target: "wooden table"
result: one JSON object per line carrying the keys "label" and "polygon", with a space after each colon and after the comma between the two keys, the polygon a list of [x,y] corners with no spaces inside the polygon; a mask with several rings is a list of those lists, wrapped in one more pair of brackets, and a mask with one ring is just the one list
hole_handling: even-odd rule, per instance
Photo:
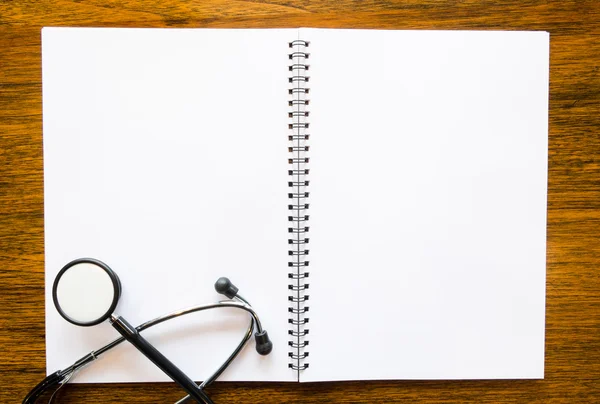
{"label": "wooden table", "polygon": [[[480,3],[468,0],[444,3],[409,0],[401,3],[387,0],[370,1],[224,0],[197,1],[147,0],[139,4],[130,0],[41,0],[37,1],[0,1],[0,368],[2,379],[0,402],[20,402],[31,387],[44,377],[44,240],[40,28],[48,26],[196,27],[328,27],[347,28],[545,30],[551,32],[550,116],[547,271],[546,380],[488,381],[418,381],[293,384],[269,383],[218,383],[209,389],[216,402],[284,402],[288,403],[335,402],[528,402],[600,402],[600,1],[510,1],[492,0]],[[182,394],[174,384],[133,384],[127,385],[68,385],[57,400],[64,403],[101,402],[175,402]]]}

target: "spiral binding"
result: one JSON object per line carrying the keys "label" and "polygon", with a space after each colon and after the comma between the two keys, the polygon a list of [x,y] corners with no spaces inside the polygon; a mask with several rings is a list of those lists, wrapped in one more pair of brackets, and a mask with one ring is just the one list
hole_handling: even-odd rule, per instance
{"label": "spiral binding", "polygon": [[287,185],[290,189],[288,196],[291,202],[288,206],[289,213],[288,220],[289,224],[288,231],[291,236],[288,240],[290,261],[288,262],[289,274],[289,317],[288,322],[290,326],[288,333],[290,337],[288,344],[290,348],[288,355],[290,359],[289,367],[299,373],[310,366],[306,359],[309,355],[307,348],[309,344],[308,338],[309,330],[307,326],[309,322],[308,311],[309,272],[306,271],[309,265],[308,257],[309,253],[308,245],[309,219],[308,211],[309,207],[308,177],[309,171],[307,166],[310,160],[307,154],[311,148],[307,143],[310,137],[308,133],[309,102],[307,98],[310,90],[308,86],[310,78],[307,73],[310,67],[307,63],[310,55],[307,51],[310,43],[303,40],[294,40],[288,44],[291,51],[288,55],[291,62],[289,66],[290,76],[287,80],[291,85],[288,91],[290,98],[287,103],[290,108],[288,115],[289,121],[288,128],[289,132],[288,139],[291,145],[287,148],[291,156],[288,160],[290,167],[287,174],[291,177]]}

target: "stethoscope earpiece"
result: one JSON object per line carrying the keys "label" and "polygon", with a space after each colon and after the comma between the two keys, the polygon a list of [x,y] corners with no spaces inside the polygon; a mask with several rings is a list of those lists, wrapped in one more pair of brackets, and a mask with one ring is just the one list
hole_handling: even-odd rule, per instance
{"label": "stethoscope earpiece", "polygon": [[268,355],[272,351],[273,345],[272,341],[269,338],[267,331],[263,330],[262,332],[258,332],[255,334],[256,350],[260,355]]}
{"label": "stethoscope earpiece", "polygon": [[[217,280],[215,284],[215,288],[216,292],[222,294],[231,299],[238,297],[238,293],[239,289],[226,277],[222,277]],[[261,355],[268,355],[272,351],[273,345],[270,339],[266,330],[261,330],[256,332],[255,337],[256,347],[256,351]]]}
{"label": "stethoscope earpiece", "polygon": [[222,294],[231,299],[237,296],[239,289],[234,285],[232,283],[227,277],[220,277],[216,282],[214,286],[217,293]]}

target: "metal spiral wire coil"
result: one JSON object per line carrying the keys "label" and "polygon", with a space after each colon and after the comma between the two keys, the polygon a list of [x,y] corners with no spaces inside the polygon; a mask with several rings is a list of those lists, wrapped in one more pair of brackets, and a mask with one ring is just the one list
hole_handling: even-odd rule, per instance
{"label": "metal spiral wire coil", "polygon": [[288,333],[290,337],[288,344],[290,348],[288,355],[290,359],[289,368],[299,372],[309,367],[306,359],[309,355],[307,349],[309,342],[307,338],[309,331],[307,327],[309,320],[308,293],[309,285],[307,281],[310,275],[307,271],[309,264],[308,258],[309,252],[308,246],[309,240],[307,236],[309,229],[308,223],[309,195],[308,189],[309,181],[307,177],[309,173],[308,165],[310,160],[307,154],[311,148],[307,143],[309,139],[309,122],[308,99],[310,78],[307,74],[310,67],[307,61],[310,56],[308,52],[309,42],[302,40],[295,40],[288,43],[290,50],[288,56],[291,62],[287,70],[291,73],[287,80],[290,85],[288,105],[290,109],[288,113],[288,139],[290,143],[288,150],[290,154],[288,175],[290,176],[288,197],[291,202],[288,206],[289,213],[288,220],[289,248],[288,253],[289,259],[288,266],[291,270],[288,274],[289,282],[288,288],[290,292],[288,299],[290,305],[288,309],[289,315],[288,322],[290,326]]}

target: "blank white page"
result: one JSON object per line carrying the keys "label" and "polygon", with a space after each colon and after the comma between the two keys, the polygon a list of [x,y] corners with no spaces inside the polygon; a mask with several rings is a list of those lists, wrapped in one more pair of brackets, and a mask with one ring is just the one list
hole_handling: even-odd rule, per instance
{"label": "blank white page", "polygon": [[310,275],[309,368],[302,373],[302,381],[362,379],[438,379],[543,378],[544,340],[549,34],[541,32],[421,32],[314,30],[301,30],[301,37],[310,41]]}
{"label": "blank white page", "polygon": [[[43,30],[43,80],[45,195],[47,372],[65,368],[77,359],[119,336],[108,323],[86,328],[70,325],[57,314],[51,299],[52,280],[64,264],[78,257],[94,257],[107,263],[120,277],[124,289],[117,312],[134,325],[181,308],[225,299],[212,289],[217,277],[228,276],[255,308],[275,345],[272,354],[263,358],[255,352],[253,339],[242,354],[222,376],[221,380],[295,380],[296,374],[288,368],[287,325],[287,183],[288,41],[296,39],[298,30],[188,30],[48,28]],[[203,380],[225,360],[245,333],[249,316],[238,311],[216,310],[165,323],[142,334],[194,380]],[[89,382],[164,381],[169,379],[134,348],[124,343],[78,374],[74,381]]]}

